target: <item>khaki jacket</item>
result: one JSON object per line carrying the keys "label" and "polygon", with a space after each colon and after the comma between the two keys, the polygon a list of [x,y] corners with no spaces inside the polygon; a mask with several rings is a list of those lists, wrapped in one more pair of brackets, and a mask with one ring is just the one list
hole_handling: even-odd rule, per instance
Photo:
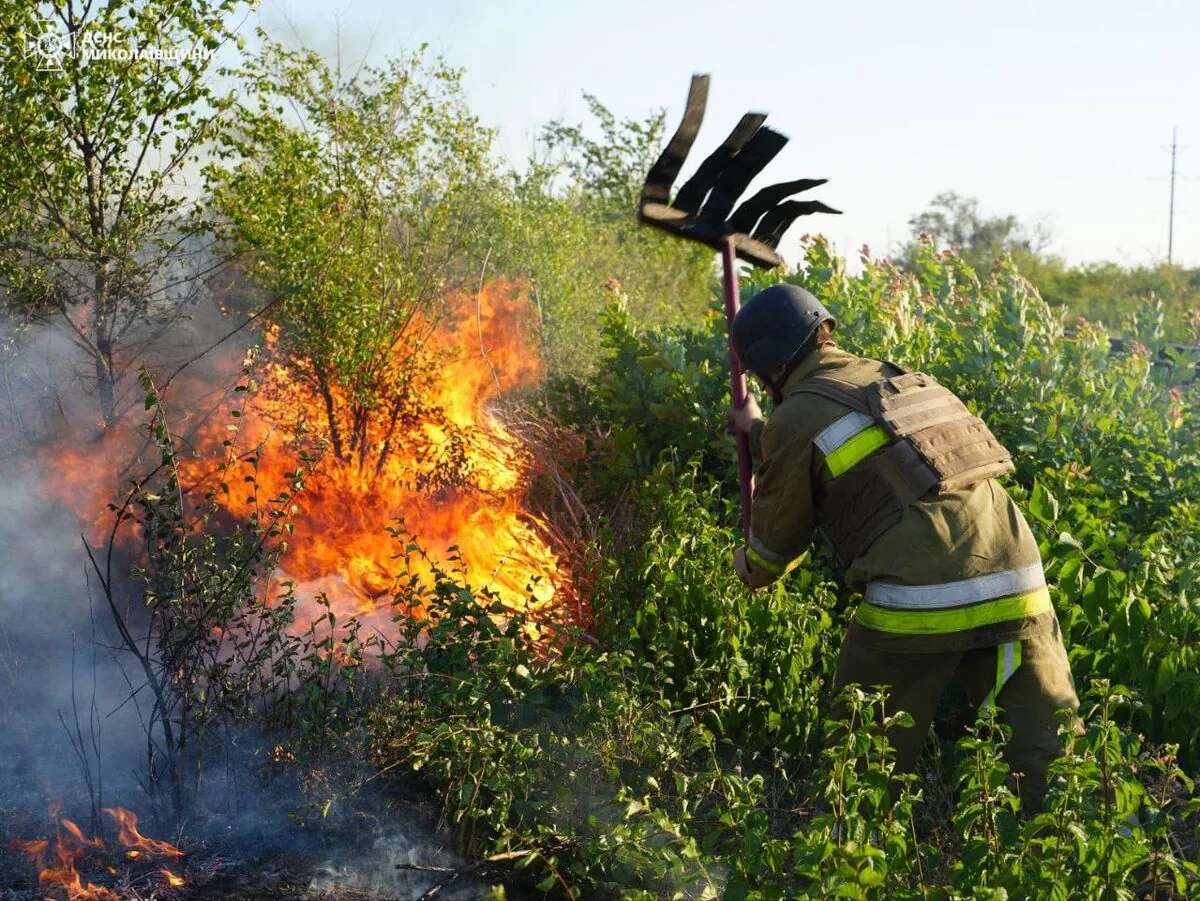
{"label": "khaki jacket", "polygon": [[[1018,507],[997,480],[989,479],[967,488],[927,497],[908,506],[902,520],[882,534],[861,556],[851,561],[842,575],[847,586],[857,591],[889,592],[910,607],[948,595],[959,585],[975,591],[1004,579],[1005,573],[1041,574],[1039,549]],[[783,400],[751,442],[758,460],[747,555],[752,584],[766,584],[783,574],[809,547],[816,531],[824,472],[822,452],[814,445],[819,434],[851,410],[832,399],[796,391],[803,381],[817,375],[829,375],[857,385],[868,385],[885,375],[881,362],[858,357],[828,343],[813,353],[792,372],[782,389]],[[1039,633],[1054,622],[1047,598],[1034,613],[1027,609],[1010,618],[949,632],[938,626],[925,635],[922,623],[936,618],[908,615],[905,627],[875,624],[863,631],[894,650],[943,651],[989,646]],[[873,605],[865,604],[859,611],[857,627],[864,626],[864,611]],[[992,617],[1005,615],[1001,608]]]}

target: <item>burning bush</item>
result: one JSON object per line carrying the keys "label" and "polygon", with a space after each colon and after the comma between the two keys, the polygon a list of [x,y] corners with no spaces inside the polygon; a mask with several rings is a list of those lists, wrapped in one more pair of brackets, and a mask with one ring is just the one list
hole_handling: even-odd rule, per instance
{"label": "burning bush", "polygon": [[[385,381],[392,387],[369,416],[360,414],[338,387],[325,396],[308,381],[295,378],[293,367],[269,352],[255,396],[237,423],[241,441],[257,449],[221,486],[218,503],[235,518],[251,515],[259,497],[290,497],[294,490],[291,477],[297,451],[322,457],[294,513],[294,535],[282,557],[280,577],[294,582],[296,593],[306,601],[325,594],[337,616],[357,615],[385,628],[401,581],[416,572],[430,575],[420,555],[399,553],[387,527],[399,522],[436,561],[457,558],[465,583],[492,589],[507,606],[550,613],[572,595],[571,580],[547,542],[545,524],[524,507],[534,459],[490,407],[508,392],[535,387],[542,373],[530,330],[530,310],[521,286],[502,280],[450,298],[447,314],[421,345],[397,350],[387,364]],[[193,439],[197,450],[182,466],[188,483],[211,482],[229,426],[213,423]],[[354,436],[352,454],[322,454],[334,432]],[[251,479],[256,491],[241,489],[241,479]]]}

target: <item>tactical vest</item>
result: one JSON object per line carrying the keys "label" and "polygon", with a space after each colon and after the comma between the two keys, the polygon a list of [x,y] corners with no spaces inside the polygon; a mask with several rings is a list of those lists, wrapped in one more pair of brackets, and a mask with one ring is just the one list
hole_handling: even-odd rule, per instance
{"label": "tactical vest", "polygon": [[927,495],[948,492],[1015,471],[1011,456],[982,420],[970,412],[960,399],[929,375],[886,364],[897,373],[862,387],[824,375],[805,380],[794,390],[829,398],[853,410],[823,430],[814,441],[825,458],[826,478],[817,498],[818,523],[833,545],[842,568],[864,553],[878,537],[901,520],[907,507]]}

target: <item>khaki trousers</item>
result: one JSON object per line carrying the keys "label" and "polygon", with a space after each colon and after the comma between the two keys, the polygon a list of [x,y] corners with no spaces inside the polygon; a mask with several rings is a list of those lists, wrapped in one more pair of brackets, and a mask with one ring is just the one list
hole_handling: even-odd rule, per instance
{"label": "khaki trousers", "polygon": [[[852,626],[841,649],[835,681],[836,691],[849,684],[887,687],[890,699],[887,713],[905,710],[914,718],[913,728],[895,727],[888,736],[897,753],[897,770],[914,773],[921,749],[944,691],[954,680],[961,684],[970,703],[978,709],[996,682],[998,648],[994,646],[961,651],[918,653],[888,651],[878,640],[879,635]],[[1019,785],[1024,810],[1039,810],[1045,795],[1047,766],[1062,752],[1057,732],[1063,721],[1057,712],[1063,708],[1078,709],[1078,701],[1058,622],[1054,619],[1051,627],[1021,640],[1021,661],[996,698],[1001,720],[1013,730],[1006,748],[1006,758],[1013,771],[1020,774]]]}

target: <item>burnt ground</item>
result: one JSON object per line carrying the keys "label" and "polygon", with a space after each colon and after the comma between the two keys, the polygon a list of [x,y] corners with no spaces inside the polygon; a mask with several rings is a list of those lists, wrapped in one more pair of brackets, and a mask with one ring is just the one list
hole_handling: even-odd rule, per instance
{"label": "burnt ground", "polygon": [[[78,601],[79,572],[64,565],[67,571],[45,583],[61,586],[62,604],[48,587],[32,592],[33,577],[15,580],[11,567],[0,580],[0,901],[60,900],[64,894],[40,889],[33,861],[10,845],[15,840],[54,839],[57,821],[48,812],[56,804],[89,835],[104,834],[108,848],[79,861],[82,878],[130,899],[324,899],[328,901],[373,901],[415,899],[446,882],[433,898],[479,898],[488,883],[501,883],[510,870],[503,865],[488,873],[470,867],[451,852],[452,843],[420,787],[371,784],[375,791],[346,796],[347,787],[364,782],[363,762],[339,760],[326,772],[273,763],[272,740],[248,729],[220,734],[206,753],[203,787],[189,819],[177,831],[170,816],[158,817],[138,777],[148,771],[145,734],[127,686],[87,622],[75,626],[61,607]],[[181,861],[128,860],[114,845],[112,823],[106,815],[92,823],[90,795],[80,756],[71,743],[82,737],[94,787],[102,782],[101,806],[124,806],[139,815],[142,834],[178,845],[188,855]],[[185,889],[165,887],[162,865],[186,879]],[[32,553],[22,556],[30,570],[47,568]],[[508,898],[525,897],[520,888],[508,885]],[[0,521],[0,552],[7,536]]]}
{"label": "burnt ground", "polygon": [[[142,762],[132,749],[115,749],[104,771],[103,805],[123,805],[139,814],[142,834],[178,845],[187,855],[182,859],[127,859],[115,841],[112,821],[105,815],[93,824],[87,786],[59,723],[52,730],[23,716],[0,717],[0,901],[59,901],[65,894],[39,889],[35,863],[10,844],[15,840],[54,839],[57,823],[49,811],[54,803],[88,835],[102,834],[107,848],[90,852],[78,862],[82,880],[114,890],[121,898],[196,901],[203,899],[320,899],[324,901],[387,901],[419,898],[444,883],[432,897],[443,899],[479,898],[488,885],[450,850],[450,839],[438,826],[437,813],[413,788],[366,791],[350,798],[336,796],[317,807],[304,801],[313,794],[299,789],[312,773],[262,766],[261,743],[242,738],[229,740],[229,766],[214,765],[194,814],[179,832],[155,817],[145,792],[131,776]],[[186,880],[183,890],[166,887],[163,866]],[[508,897],[523,897],[519,890],[509,889]],[[503,868],[489,882],[500,882]]]}
{"label": "burnt ground", "polygon": [[[141,873],[125,873],[119,879],[88,872],[87,866],[82,869],[84,881],[103,885],[129,901],[208,901],[212,899],[242,899],[246,901],[397,901],[401,899],[473,899],[482,897],[487,886],[467,876],[450,880],[449,875],[440,874],[410,879],[410,888],[379,892],[342,885],[321,869],[313,870],[311,862],[296,857],[284,855],[275,858],[242,865],[183,889],[165,889],[162,880],[151,869]],[[20,887],[0,890],[0,899],[7,901],[41,901],[46,898],[65,898],[61,892],[46,891],[39,888],[29,866],[22,861],[16,866],[25,872],[11,874],[12,884]],[[8,882],[10,876],[0,862],[0,878]]]}
{"label": "burnt ground", "polygon": [[[200,842],[181,860],[146,859],[128,862],[120,852],[92,852],[79,860],[79,872],[84,882],[108,888],[129,901],[207,901],[213,899],[336,901],[387,901],[424,898],[463,899],[480,898],[488,885],[472,877],[471,868],[431,843],[424,834],[420,843],[413,842],[413,831],[421,812],[414,812],[405,829],[396,824],[374,824],[371,830],[348,835],[340,828],[318,830],[296,840],[294,848],[235,849]],[[4,901],[40,901],[44,898],[64,899],[63,892],[39,889],[34,865],[27,856],[8,846],[13,835],[45,837],[51,828],[47,816],[5,818],[0,829],[6,840],[0,851],[0,898]],[[167,888],[159,868],[164,866],[185,879],[185,888]]]}
{"label": "burnt ground", "polygon": [[[326,899],[330,901],[372,901],[416,898],[468,867],[449,850],[452,845],[420,790],[393,786],[346,797],[346,787],[362,780],[354,761],[339,761],[336,773],[273,764],[269,738],[246,731],[222,734],[206,755],[205,778],[191,817],[177,830],[170,816],[158,817],[137,775],[147,773],[146,740],[134,704],[122,704],[129,692],[85,631],[77,639],[63,638],[62,619],[34,605],[21,620],[21,641],[12,639],[17,622],[0,617],[0,901],[39,901],[64,894],[39,888],[35,863],[10,844],[16,840],[54,839],[57,823],[49,811],[55,804],[88,835],[103,834],[107,849],[91,852],[78,863],[83,880],[116,891],[121,898],[184,901],[204,899]],[[137,813],[142,834],[178,845],[187,855],[181,860],[127,859],[115,841],[112,820],[103,815],[93,823],[87,777],[72,741],[83,735],[94,787],[102,786],[100,806],[123,806]],[[477,898],[487,886],[470,872],[447,884],[435,898]],[[186,879],[185,889],[166,888],[161,866]],[[0,614],[12,584],[0,578]]]}

